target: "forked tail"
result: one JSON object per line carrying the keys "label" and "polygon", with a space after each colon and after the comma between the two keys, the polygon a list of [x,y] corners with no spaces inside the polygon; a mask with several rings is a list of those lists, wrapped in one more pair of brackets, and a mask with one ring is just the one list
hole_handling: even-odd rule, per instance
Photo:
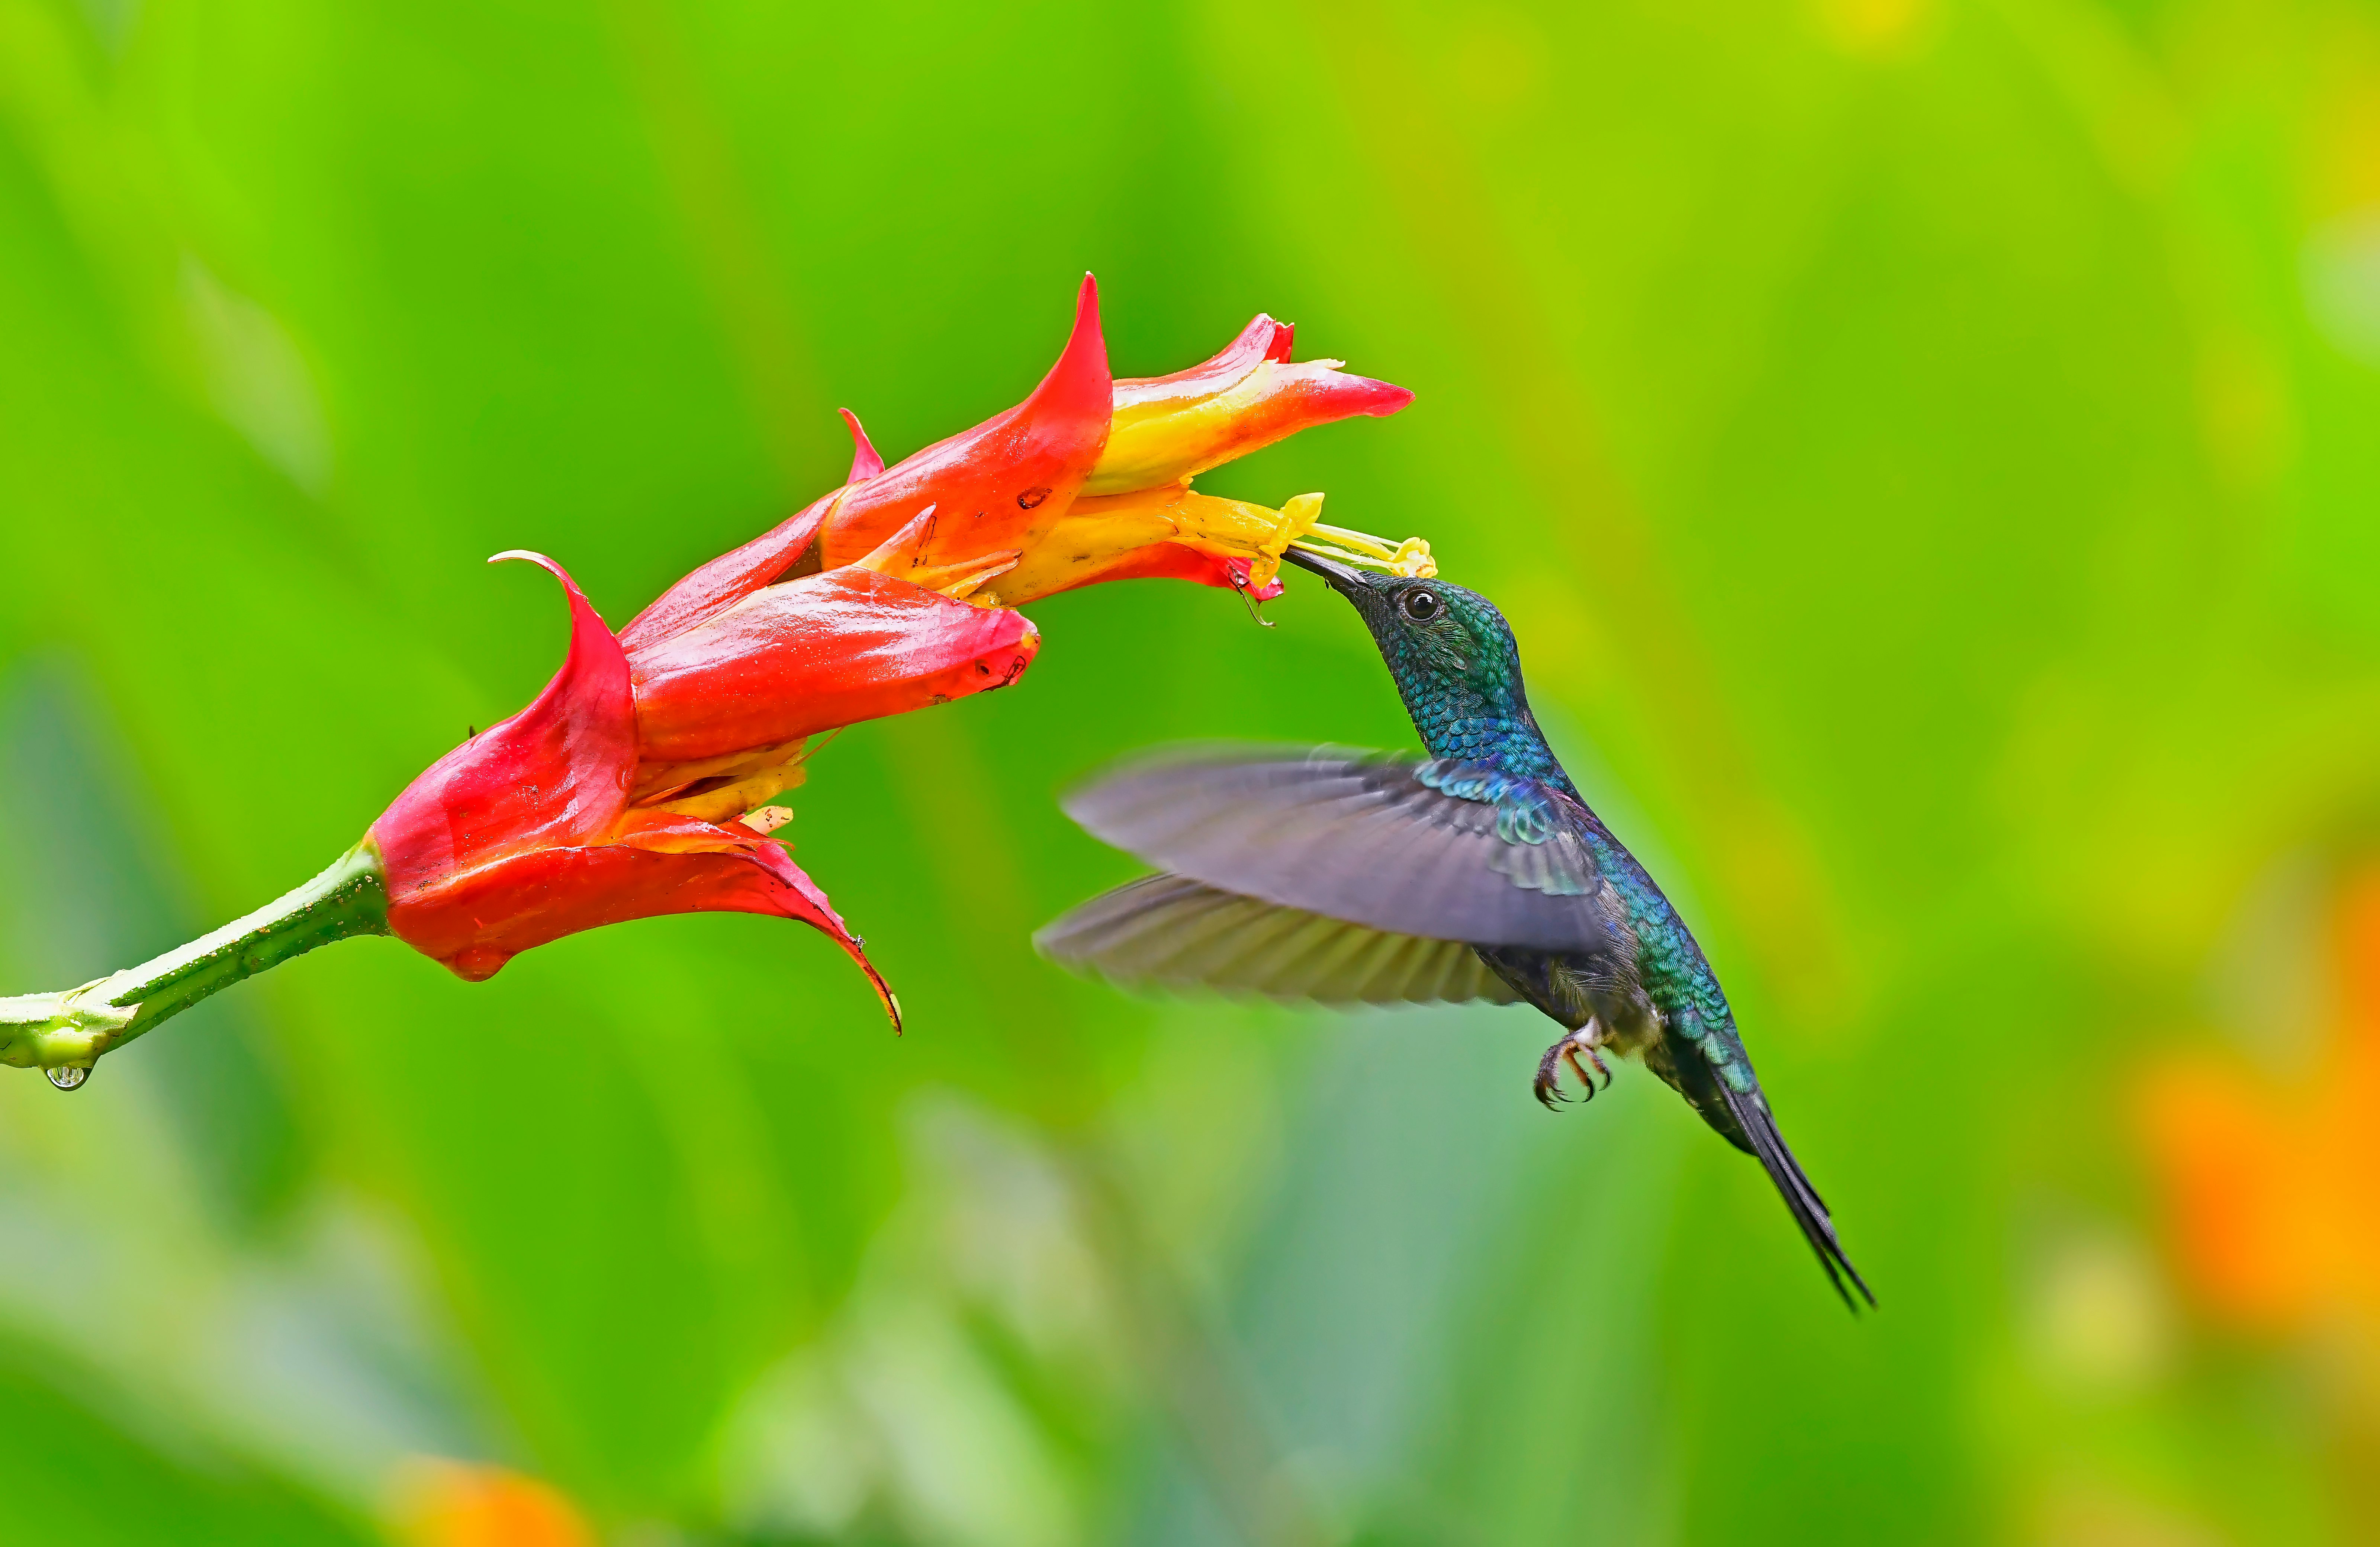
{"label": "forked tail", "polygon": [[1845,1304],[1856,1313],[1860,1308],[1852,1289],[1874,1309],[1876,1299],[1843,1249],[1826,1205],[1785,1140],[1756,1085],[1740,1093],[1725,1079],[1713,1079],[1730,1113],[1769,1176]]}

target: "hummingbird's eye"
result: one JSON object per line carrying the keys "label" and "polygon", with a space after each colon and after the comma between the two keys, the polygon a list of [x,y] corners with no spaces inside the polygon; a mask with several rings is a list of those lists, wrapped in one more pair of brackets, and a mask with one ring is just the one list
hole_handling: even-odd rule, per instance
{"label": "hummingbird's eye", "polygon": [[1400,605],[1405,615],[1415,621],[1425,622],[1436,616],[1440,612],[1440,603],[1435,593],[1427,590],[1408,591],[1401,599]]}

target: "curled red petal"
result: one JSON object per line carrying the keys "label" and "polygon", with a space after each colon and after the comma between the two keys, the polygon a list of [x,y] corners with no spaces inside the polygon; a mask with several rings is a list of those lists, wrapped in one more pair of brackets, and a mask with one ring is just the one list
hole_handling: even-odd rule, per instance
{"label": "curled red petal", "polygon": [[929,563],[950,563],[998,550],[1021,548],[1063,512],[1104,446],[1111,412],[1111,383],[1100,324],[1095,279],[1087,274],[1078,295],[1077,314],[1068,344],[1038,386],[1023,403],[963,433],[922,450],[850,489],[821,536],[821,565],[830,569],[865,556],[930,505],[942,516],[922,556]]}
{"label": "curled red petal", "polygon": [[1112,404],[1119,410],[1175,398],[1197,398],[1225,390],[1265,360],[1288,361],[1294,328],[1260,312],[1231,343],[1210,359],[1183,371],[1158,377],[1118,379],[1113,383]]}
{"label": "curled red petal", "polygon": [[469,981],[484,981],[518,953],[572,933],[632,920],[693,912],[736,911],[784,918],[809,925],[835,941],[866,974],[899,1030],[898,1004],[855,937],[820,891],[778,845],[762,840],[738,842],[723,830],[714,829],[724,847],[689,851],[650,848],[634,841],[536,849],[508,856],[456,876],[426,894],[393,900],[389,919],[395,934]]}
{"label": "curled red petal", "polygon": [[793,741],[801,737],[1009,684],[1021,675],[1038,648],[1038,635],[1022,615],[998,608],[978,608],[877,571],[847,566],[766,589],[698,627],[633,652],[631,660],[642,755],[656,761],[692,761]]}
{"label": "curled red petal", "polygon": [[394,901],[494,855],[522,848],[576,844],[606,831],[625,809],[637,753],[635,713],[627,664],[620,645],[563,567],[544,555],[513,550],[495,559],[524,558],[549,570],[563,585],[573,621],[569,647],[562,667],[530,706],[447,753],[413,782],[372,825],[370,835],[381,848]]}
{"label": "curled red petal", "polygon": [[880,473],[885,466],[881,457],[872,445],[857,416],[849,408],[839,408],[838,412],[846,423],[854,441],[854,457],[848,481],[855,483]]}
{"label": "curled red petal", "polygon": [[649,645],[710,617],[780,579],[811,544],[841,490],[823,496],[765,534],[693,571],[637,615],[618,636],[624,647],[631,650]]}

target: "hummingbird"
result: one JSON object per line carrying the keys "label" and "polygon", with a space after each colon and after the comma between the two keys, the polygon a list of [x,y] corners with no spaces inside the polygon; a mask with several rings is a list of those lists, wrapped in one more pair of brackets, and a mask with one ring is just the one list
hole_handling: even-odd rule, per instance
{"label": "hummingbird", "polygon": [[1431,579],[1371,573],[1293,547],[1285,556],[1350,601],[1367,626],[1428,756],[1424,759],[1336,749],[1192,749],[1132,761],[1066,797],[1066,812],[1094,835],[1162,870],[1075,907],[1035,936],[1045,956],[1120,983],[1206,989],[1329,1005],[1484,1001],[1533,1005],[1563,1029],[1538,1062],[1532,1090],[1549,1110],[1562,1102],[1565,1066],[1589,1100],[1613,1078],[1604,1054],[1640,1059],[1727,1140],[1760,1162],[1846,1306],[1876,1301],[1843,1249],[1828,1209],[1784,1139],[1746,1052],[1726,994],[1688,926],[1645,869],[1585,801],[1544,737],[1525,698],[1516,640],[1498,607],[1477,592]]}

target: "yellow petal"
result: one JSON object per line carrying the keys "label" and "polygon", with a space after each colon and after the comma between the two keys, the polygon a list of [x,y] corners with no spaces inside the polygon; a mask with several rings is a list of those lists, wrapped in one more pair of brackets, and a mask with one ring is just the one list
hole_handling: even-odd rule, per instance
{"label": "yellow petal", "polygon": [[1100,579],[1142,572],[1164,558],[1152,551],[1166,545],[1218,559],[1246,560],[1254,585],[1269,583],[1287,545],[1312,528],[1322,506],[1321,494],[1298,495],[1280,509],[1195,493],[1183,483],[1123,494],[1079,499],[1013,570],[989,583],[973,600],[1010,607]]}

